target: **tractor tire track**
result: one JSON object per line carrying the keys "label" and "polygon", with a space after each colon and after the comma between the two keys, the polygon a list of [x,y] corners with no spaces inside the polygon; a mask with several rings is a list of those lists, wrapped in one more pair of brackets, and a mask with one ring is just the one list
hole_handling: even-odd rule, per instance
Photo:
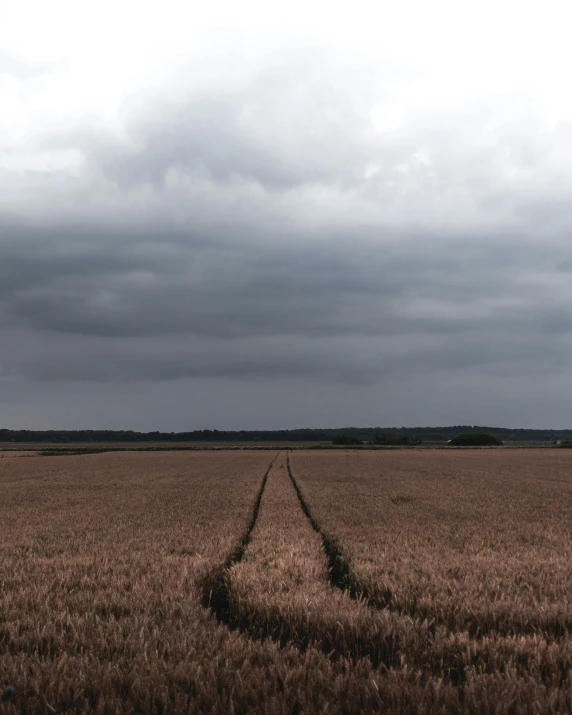
{"label": "tractor tire track", "polygon": [[[472,672],[497,675],[509,671],[526,674],[529,660],[536,660],[527,647],[527,637],[538,638],[552,638],[556,641],[570,636],[572,625],[556,619],[543,623],[541,628],[529,623],[516,622],[509,618],[488,628],[480,621],[467,617],[462,629],[449,627],[445,619],[433,618],[428,610],[415,608],[410,605],[401,607],[392,604],[392,594],[389,589],[375,592],[355,574],[337,539],[326,532],[314,516],[294,475],[287,454],[287,470],[301,507],[312,528],[321,538],[328,565],[328,578],[332,587],[341,590],[351,599],[371,609],[410,620],[411,625],[420,635],[426,628],[425,643],[420,638],[415,645],[413,654],[410,648],[411,642],[395,642],[397,653],[393,652],[389,661],[382,661],[387,667],[408,662],[410,666],[428,671],[437,677],[441,676],[444,682],[457,686],[465,685]],[[376,652],[375,643],[370,643],[368,656],[368,645],[359,641],[358,650],[374,664],[379,662]],[[551,656],[543,653],[536,664],[541,669],[550,670]],[[565,680],[572,667],[569,662],[562,662],[561,681]],[[545,684],[550,685],[549,677]]]}
{"label": "tractor tire track", "polygon": [[328,577],[332,586],[345,592],[354,600],[369,600],[369,592],[365,584],[361,583],[353,571],[336,538],[329,535],[323,530],[312,513],[302,492],[292,473],[289,456],[287,454],[287,471],[303,512],[308,519],[312,527],[322,540],[323,547],[328,563]]}
{"label": "tractor tire track", "polygon": [[[252,540],[253,532],[258,521],[263,497],[267,491],[268,478],[279,455],[278,453],[265,473],[253,505],[250,519],[244,532],[225,560],[205,577],[201,585],[201,604],[210,610],[219,622],[231,630],[237,630],[254,640],[261,641],[269,638],[283,647],[292,646],[303,652],[311,646],[333,660],[357,661],[366,658],[375,668],[381,665],[388,668],[396,666],[401,662],[400,652],[405,645],[402,635],[397,633],[393,623],[386,623],[387,619],[372,624],[364,607],[360,608],[362,617],[366,616],[369,628],[364,629],[354,628],[349,632],[346,624],[340,620],[339,611],[347,607],[345,596],[339,592],[336,596],[337,604],[331,603],[331,594],[326,575],[327,567],[318,544],[312,542],[310,549],[319,563],[318,574],[297,591],[298,596],[314,585],[320,593],[320,602],[306,609],[268,599],[264,588],[256,588],[256,576],[249,581],[246,589],[232,584],[237,577],[234,567],[239,567]],[[288,477],[277,477],[272,489],[283,490],[287,502],[290,483]],[[298,509],[297,497],[290,491],[290,515],[294,517]],[[274,493],[274,502],[282,504],[281,498]],[[274,517],[269,513],[268,517],[274,527]],[[305,522],[304,516],[300,515],[302,530]],[[416,641],[416,635],[408,633],[407,641],[412,635]],[[281,544],[290,552],[289,544]],[[296,538],[296,528],[290,535]],[[261,571],[257,563],[256,570]],[[263,608],[261,600],[265,600]]]}
{"label": "tractor tire track", "polygon": [[[282,458],[270,471],[259,509],[259,514],[244,557],[234,562],[219,580],[219,592],[224,593],[223,609],[217,609],[228,628],[238,630],[256,641],[271,639],[282,647],[292,646],[303,652],[312,647],[334,661],[342,660],[353,662],[365,659],[374,666],[394,667],[401,662],[401,652],[428,638],[425,630],[414,627],[393,615],[372,612],[363,604],[352,603],[340,590],[332,589],[328,579],[328,565],[320,539],[308,523],[287,474],[287,461],[283,452]],[[210,597],[212,605],[216,591]]]}
{"label": "tractor tire track", "polygon": [[352,569],[349,559],[344,553],[337,538],[327,533],[320,525],[310,508],[299,485],[294,477],[288,454],[287,463],[288,474],[298,497],[301,508],[315,532],[321,537],[328,564],[328,577],[332,586],[343,591],[353,600],[363,600],[372,608],[390,611],[405,617],[429,624],[429,628],[434,632],[439,625],[451,634],[467,632],[470,638],[478,639],[493,635],[510,637],[531,636],[547,636],[556,640],[570,637],[572,633],[572,624],[559,618],[547,618],[543,623],[516,621],[508,615],[503,619],[491,622],[487,622],[482,619],[476,619],[469,614],[460,624],[453,625],[445,618],[435,617],[428,608],[408,604],[398,605],[393,602],[393,595],[390,589],[374,589],[362,581]]}
{"label": "tractor tire track", "polygon": [[[301,653],[312,647],[332,661],[342,661],[350,667],[366,660],[373,668],[407,669],[418,674],[419,682],[437,681],[456,686],[464,685],[475,673],[497,675],[505,672],[526,675],[529,644],[511,638],[501,644],[494,638],[470,642],[465,634],[454,633],[426,621],[413,620],[389,608],[371,608],[337,542],[323,533],[307,505],[286,460],[287,476],[281,477],[277,469],[271,474],[277,455],[265,473],[245,532],[222,564],[209,574],[202,585],[202,605],[210,609],[219,622],[253,640],[260,641],[270,639],[282,647],[296,647]],[[540,656],[539,666],[548,665],[551,655]],[[297,506],[302,506],[301,523],[296,516]],[[251,557],[244,557],[249,547],[255,549]],[[269,476],[273,479],[270,495],[267,486]],[[294,490],[289,496],[286,486],[291,484]],[[260,525],[261,504],[264,523]],[[321,539],[312,539],[313,532]]]}
{"label": "tractor tire track", "polygon": [[270,471],[279,454],[279,451],[271,462],[263,476],[261,484],[254,502],[250,518],[246,528],[239,540],[227,556],[224,562],[206,575],[201,586],[202,595],[201,600],[203,607],[209,608],[218,620],[228,626],[232,626],[233,620],[232,615],[233,611],[230,596],[231,584],[230,579],[230,569],[241,561],[250,541],[258,516],[262,499]]}
{"label": "tractor tire track", "polygon": [[[307,510],[299,511],[299,497],[286,473],[289,463],[283,473],[273,470],[278,454],[263,477],[246,530],[224,562],[207,576],[202,587],[202,605],[210,609],[220,623],[256,641],[272,640],[281,647],[296,647],[301,653],[312,647],[332,660],[356,664],[365,660],[375,668],[382,667],[388,669],[403,666],[405,654],[417,654],[415,660],[428,664],[434,636],[425,624],[417,624],[389,612],[377,612],[368,608],[365,601],[351,602],[339,587],[331,588],[330,565],[337,552],[326,557],[320,546],[321,538],[311,536],[317,531],[307,523]],[[442,660],[440,656],[426,672],[427,677],[443,677]],[[250,561],[243,559],[247,550],[256,547]],[[268,493],[269,476],[273,481]],[[262,512],[264,516],[262,525],[259,516]]]}

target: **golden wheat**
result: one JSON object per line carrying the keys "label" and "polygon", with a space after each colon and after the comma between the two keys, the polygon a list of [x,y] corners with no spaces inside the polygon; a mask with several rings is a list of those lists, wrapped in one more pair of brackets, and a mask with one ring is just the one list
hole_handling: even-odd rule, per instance
{"label": "golden wheat", "polygon": [[0,713],[98,712],[281,713],[567,713],[572,711],[572,656],[570,583],[570,528],[572,481],[568,476],[571,454],[551,451],[425,452],[306,451],[290,454],[291,477],[285,452],[275,451],[209,452],[116,453],[45,458],[12,456],[0,460],[0,685],[12,685]]}
{"label": "golden wheat", "polygon": [[495,631],[563,634],[572,628],[572,480],[569,475],[572,464],[572,453],[552,450],[468,451],[403,451],[385,452],[347,452],[342,455],[308,452],[293,454],[291,458],[300,483],[323,529],[339,537],[358,577],[373,599],[410,615],[430,617],[454,630],[467,629],[473,634]]}

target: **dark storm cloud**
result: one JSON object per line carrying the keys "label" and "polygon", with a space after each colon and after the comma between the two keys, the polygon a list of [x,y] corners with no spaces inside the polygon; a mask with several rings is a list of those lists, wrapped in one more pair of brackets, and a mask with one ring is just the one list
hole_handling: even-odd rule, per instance
{"label": "dark storm cloud", "polygon": [[[304,58],[258,74],[243,86],[208,90],[190,86],[129,104],[120,132],[87,121],[43,138],[37,145],[43,152],[77,150],[85,159],[78,176],[58,185],[53,171],[35,177],[26,209],[0,216],[0,376],[15,394],[17,380],[91,385],[218,380],[279,381],[284,398],[291,380],[350,386],[363,401],[362,387],[377,385],[395,396],[394,382],[416,384],[405,403],[414,405],[419,376],[435,385],[435,394],[446,395],[451,380],[478,376],[496,383],[515,377],[562,374],[570,368],[572,322],[569,318],[572,215],[564,198],[569,185],[557,168],[537,185],[535,175],[561,140],[506,133],[484,147],[459,132],[420,127],[394,132],[389,138],[373,131],[366,114],[347,89],[329,81],[323,58]],[[502,171],[521,171],[522,180],[502,179]]]}
{"label": "dark storm cloud", "polygon": [[[466,238],[461,248],[459,242],[410,238],[377,246],[340,235],[336,246],[320,240],[295,236],[293,246],[270,243],[245,250],[243,245],[211,245],[174,235],[172,241],[153,242],[153,236],[84,235],[79,238],[67,230],[53,233],[48,243],[11,227],[13,241],[4,244],[0,276],[0,314],[6,325],[25,324],[33,328],[73,334],[108,336],[145,336],[192,335],[197,337],[240,338],[288,335],[298,338],[360,336],[381,337],[412,334],[461,332],[508,319],[520,320],[532,288],[520,278],[522,270],[536,253],[534,246],[513,256],[510,245],[497,241],[492,261],[489,248]],[[535,306],[535,312],[542,311],[543,302]]]}
{"label": "dark storm cloud", "polygon": [[[218,246],[173,234],[173,242],[154,243],[151,236],[74,234],[66,230],[52,234],[49,244],[43,244],[33,232],[11,228],[13,240],[4,244],[0,286],[0,314],[7,338],[12,330],[21,330],[0,349],[5,375],[17,374],[44,380],[169,380],[204,377],[308,377],[352,383],[372,383],[384,377],[476,367],[491,370],[533,370],[535,360],[546,366],[544,335],[552,333],[553,360],[568,364],[566,337],[572,326],[558,314],[561,307],[549,287],[556,255],[560,255],[560,271],[565,251],[540,249],[533,243],[522,242],[517,253],[510,240],[497,239],[492,256],[489,243],[464,237],[463,242],[423,237],[408,237],[389,242],[354,241],[339,234],[335,246],[315,237],[295,236],[292,245],[261,244],[252,252],[222,241]],[[36,332],[26,337],[23,327]]]}

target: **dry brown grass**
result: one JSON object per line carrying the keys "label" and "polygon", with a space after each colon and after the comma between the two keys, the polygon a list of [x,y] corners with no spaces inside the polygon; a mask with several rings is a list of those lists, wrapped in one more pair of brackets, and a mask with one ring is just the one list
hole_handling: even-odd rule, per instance
{"label": "dry brown grass", "polygon": [[[129,453],[0,460],[0,680],[16,687],[16,696],[0,705],[0,712],[83,712],[458,713],[564,713],[572,711],[572,640],[569,636],[569,482],[567,452],[302,452],[289,455],[294,483],[289,478],[286,455],[266,452]],[[338,586],[352,578],[369,597],[358,601]],[[331,553],[341,561],[338,584]],[[210,595],[219,623],[207,607]]]}

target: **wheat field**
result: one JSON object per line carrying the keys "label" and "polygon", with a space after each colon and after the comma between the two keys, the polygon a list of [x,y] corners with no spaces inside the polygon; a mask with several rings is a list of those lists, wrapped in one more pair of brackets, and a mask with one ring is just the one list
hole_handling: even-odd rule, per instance
{"label": "wheat field", "polygon": [[572,711],[572,598],[570,594],[572,490],[569,452],[556,450],[369,451],[279,450],[274,451],[134,452],[44,457],[15,452],[0,459],[0,681],[1,713],[374,713],[566,713]]}

